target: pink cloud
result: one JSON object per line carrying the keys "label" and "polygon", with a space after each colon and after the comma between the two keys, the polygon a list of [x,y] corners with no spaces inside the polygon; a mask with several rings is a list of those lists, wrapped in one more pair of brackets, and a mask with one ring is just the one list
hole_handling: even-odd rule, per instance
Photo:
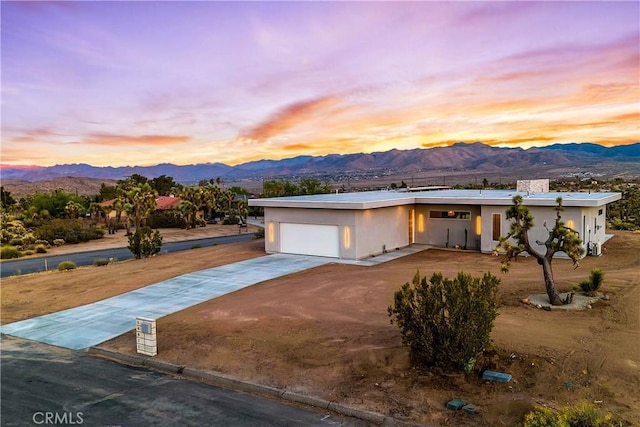
{"label": "pink cloud", "polygon": [[189,142],[190,137],[186,136],[149,135],[137,136],[102,134],[94,134],[79,142],[83,144],[114,146],[145,145],[150,145],[154,146],[165,145],[183,144]]}
{"label": "pink cloud", "polygon": [[294,127],[311,119],[317,114],[336,104],[338,101],[337,97],[328,96],[315,99],[295,103],[288,106],[277,112],[268,119],[244,133],[240,137],[261,142],[282,134]]}

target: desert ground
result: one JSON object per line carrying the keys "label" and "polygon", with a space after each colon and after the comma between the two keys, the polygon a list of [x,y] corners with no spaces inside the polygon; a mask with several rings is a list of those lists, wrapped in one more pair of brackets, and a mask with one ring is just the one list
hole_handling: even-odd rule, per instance
{"label": "desert ground", "polygon": [[[570,260],[554,260],[554,273],[560,290],[567,290],[588,276],[591,269],[599,266],[605,273],[604,298],[584,311],[546,311],[521,303],[523,297],[544,291],[541,268],[531,259],[520,259],[507,274],[500,273],[499,259],[490,255],[459,251],[433,249],[373,267],[331,264],[249,287],[158,320],[159,359],[183,365],[206,369],[394,416],[400,419],[445,426],[512,426],[521,424],[524,414],[537,404],[555,408],[585,400],[622,417],[628,425],[640,425],[640,234],[616,231],[601,257],[586,257],[575,270]],[[476,374],[411,369],[397,326],[390,324],[387,309],[396,290],[419,270],[426,275],[438,270],[451,277],[461,270],[478,275],[489,270],[502,279],[498,296],[500,307],[492,334],[492,344],[476,369],[489,368],[514,375],[511,383],[485,383]],[[262,239],[244,243],[218,246],[103,266],[14,277],[2,280],[1,320],[2,324],[92,302],[191,271],[264,255]],[[106,343],[104,347],[135,354],[135,336],[132,331]],[[445,403],[455,397],[477,405],[480,413],[472,415],[446,410]]]}

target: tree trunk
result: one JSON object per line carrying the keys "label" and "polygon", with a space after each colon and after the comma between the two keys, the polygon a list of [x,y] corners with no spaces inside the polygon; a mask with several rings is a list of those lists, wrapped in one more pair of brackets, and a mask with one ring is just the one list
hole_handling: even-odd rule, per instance
{"label": "tree trunk", "polygon": [[542,265],[545,284],[546,291],[550,302],[553,305],[563,305],[562,300],[556,289],[555,284],[553,278],[553,274],[551,264],[551,260],[543,257],[541,261]]}

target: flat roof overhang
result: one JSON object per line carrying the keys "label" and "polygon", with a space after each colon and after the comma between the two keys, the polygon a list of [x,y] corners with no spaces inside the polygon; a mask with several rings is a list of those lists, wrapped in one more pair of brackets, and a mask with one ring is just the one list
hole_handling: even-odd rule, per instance
{"label": "flat roof overhang", "polygon": [[414,192],[374,191],[369,192],[328,194],[257,199],[249,199],[249,206],[281,208],[330,209],[362,210],[415,204],[424,205],[434,205],[438,204],[453,205],[487,205],[508,206],[512,204],[512,198],[516,195],[522,196],[525,206],[555,206],[557,197],[562,197],[564,207],[599,207],[620,199],[622,193],[606,192],[581,192],[561,193],[557,192],[537,193],[518,192],[514,190],[441,190],[437,191]]}

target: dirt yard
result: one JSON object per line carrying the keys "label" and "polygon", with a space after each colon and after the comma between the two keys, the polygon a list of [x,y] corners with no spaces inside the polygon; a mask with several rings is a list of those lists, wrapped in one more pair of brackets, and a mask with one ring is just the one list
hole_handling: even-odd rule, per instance
{"label": "dirt yard", "polygon": [[[493,256],[457,251],[430,250],[374,267],[331,264],[250,287],[158,320],[160,358],[174,363],[223,372],[230,375],[331,400],[410,420],[445,426],[512,426],[520,424],[524,414],[535,405],[561,406],[585,399],[621,416],[632,426],[640,423],[640,234],[619,231],[606,245],[603,257],[586,257],[576,270],[568,260],[554,260],[554,272],[561,291],[587,277],[593,267],[604,270],[606,299],[596,303],[591,310],[565,312],[540,310],[519,302],[529,294],[543,292],[541,268],[531,259],[518,260],[508,274],[499,273],[499,260]],[[438,270],[451,277],[461,270],[475,274],[490,271],[502,278],[499,296],[501,305],[492,335],[493,344],[484,366],[514,375],[511,383],[486,384],[476,375],[434,371],[421,372],[411,369],[396,326],[390,324],[386,311],[394,291],[415,274],[417,268],[426,275]],[[190,271],[263,255],[263,240],[206,248],[102,267],[90,267],[62,273],[54,272],[2,279],[2,319],[4,323],[90,302]],[[457,397],[474,404],[481,410],[477,415],[450,412],[444,407],[447,400]],[[129,354],[135,352],[135,335],[130,332],[103,345]]]}

